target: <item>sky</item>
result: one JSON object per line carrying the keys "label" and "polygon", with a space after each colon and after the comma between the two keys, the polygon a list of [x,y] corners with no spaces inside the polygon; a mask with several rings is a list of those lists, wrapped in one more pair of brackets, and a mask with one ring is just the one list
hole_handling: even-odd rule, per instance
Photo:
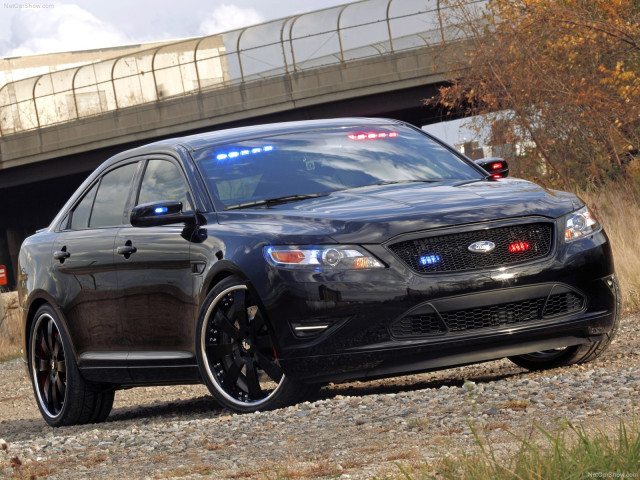
{"label": "sky", "polygon": [[[186,38],[218,33],[292,15],[352,2],[356,0],[135,0],[18,1],[5,0],[0,6],[0,57],[9,57],[81,50]],[[426,126],[426,130],[451,144],[473,139],[476,135],[457,120],[449,123]]]}
{"label": "sky", "polygon": [[235,29],[253,24],[350,2],[349,0],[175,0],[132,0],[18,1],[6,0],[0,6],[0,57],[9,57],[98,48],[201,36]]}

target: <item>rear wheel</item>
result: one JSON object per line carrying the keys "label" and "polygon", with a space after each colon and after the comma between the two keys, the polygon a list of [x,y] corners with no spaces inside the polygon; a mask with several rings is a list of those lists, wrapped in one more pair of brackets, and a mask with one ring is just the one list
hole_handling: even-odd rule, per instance
{"label": "rear wheel", "polygon": [[585,363],[594,360],[604,353],[616,334],[620,320],[621,304],[621,297],[617,280],[614,276],[612,288],[615,298],[615,309],[614,324],[610,332],[602,336],[600,340],[584,344],[549,350],[541,351],[523,355],[509,357],[510,360],[519,366],[531,370],[540,370],[553,368],[575,364]]}
{"label": "rear wheel", "polygon": [[29,364],[34,392],[39,409],[43,417],[48,424],[55,427],[67,425],[100,422],[104,421],[110,413],[114,399],[114,389],[99,390],[94,386],[87,383],[80,375],[67,333],[57,314],[51,306],[44,305],[37,310],[30,332],[29,355]]}
{"label": "rear wheel", "polygon": [[202,377],[213,396],[221,405],[239,412],[249,412],[277,408],[298,402],[312,387],[288,379],[280,367],[265,317],[249,287],[236,276],[226,278],[213,288],[206,299],[200,313],[197,334],[197,345],[198,359]]}

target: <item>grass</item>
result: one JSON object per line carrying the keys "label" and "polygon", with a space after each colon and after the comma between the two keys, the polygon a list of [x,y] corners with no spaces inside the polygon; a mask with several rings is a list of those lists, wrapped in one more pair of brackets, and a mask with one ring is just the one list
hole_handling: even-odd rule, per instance
{"label": "grass", "polygon": [[554,435],[538,426],[537,430],[542,436],[542,442],[534,442],[529,439],[519,439],[517,451],[507,454],[498,454],[487,438],[486,433],[479,433],[476,429],[472,429],[476,443],[475,451],[471,453],[464,452],[460,454],[442,458],[434,463],[413,470],[398,463],[400,474],[397,478],[408,480],[420,479],[503,480],[585,479],[590,478],[640,478],[640,429],[635,416],[629,427],[620,419],[616,432],[610,436],[601,430],[591,434],[583,428],[569,424]]}
{"label": "grass", "polygon": [[[526,480],[612,478],[640,478],[640,429],[635,416],[628,426],[622,419],[609,435],[603,431],[588,432],[584,427],[567,424],[553,434],[537,426],[532,430],[538,433],[536,442],[530,438],[516,438],[515,446],[506,451],[503,443],[499,453],[488,439],[488,430],[471,428],[476,442],[473,451],[448,454],[428,464],[417,464],[410,466],[401,462],[392,462],[397,471],[371,479],[418,480],[434,479],[453,480]],[[337,478],[341,475],[334,471],[299,471],[290,467],[261,472],[265,480],[291,480],[297,478]],[[349,473],[358,473],[357,468]]]}

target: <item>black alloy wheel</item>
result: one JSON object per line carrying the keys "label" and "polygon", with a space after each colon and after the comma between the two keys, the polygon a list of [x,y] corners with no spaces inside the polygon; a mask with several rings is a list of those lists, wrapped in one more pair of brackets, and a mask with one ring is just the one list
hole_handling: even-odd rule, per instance
{"label": "black alloy wheel", "polygon": [[50,305],[46,304],[37,309],[29,333],[29,365],[35,397],[43,417],[49,425],[56,427],[70,425],[102,422],[109,416],[114,400],[115,386],[92,384],[85,381],[78,368],[68,334],[59,316]]}
{"label": "black alloy wheel", "polygon": [[594,360],[604,353],[612,341],[616,334],[619,327],[622,308],[622,299],[617,278],[613,276],[608,280],[615,302],[615,310],[613,324],[609,332],[592,341],[583,344],[570,346],[563,348],[554,349],[535,352],[523,355],[507,357],[513,362],[519,366],[531,370],[542,370],[575,364],[580,364],[589,362]]}
{"label": "black alloy wheel", "polygon": [[198,330],[198,359],[202,375],[211,393],[221,405],[239,412],[249,412],[280,407],[295,402],[308,391],[307,386],[291,381],[286,377],[279,364],[266,320],[260,308],[248,286],[235,277],[227,277],[209,293],[201,311]]}
{"label": "black alloy wheel", "polygon": [[39,404],[49,417],[54,418],[60,415],[67,395],[67,372],[65,351],[57,324],[52,316],[47,312],[43,312],[36,320],[32,337],[31,354],[32,373]]}

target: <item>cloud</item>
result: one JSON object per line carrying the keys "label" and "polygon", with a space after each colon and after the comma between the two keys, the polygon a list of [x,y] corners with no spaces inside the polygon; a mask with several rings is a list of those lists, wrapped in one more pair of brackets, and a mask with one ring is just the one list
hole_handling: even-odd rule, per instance
{"label": "cloud", "polygon": [[263,22],[264,20],[261,14],[256,10],[252,8],[241,8],[233,5],[223,4],[214,9],[200,24],[199,31],[199,35],[209,35],[228,31]]}
{"label": "cloud", "polygon": [[103,21],[84,9],[74,4],[55,4],[54,8],[46,9],[23,9],[13,19],[9,44],[13,47],[4,52],[6,56],[20,56],[56,52],[73,51],[125,45],[131,42],[123,32],[113,25]]}

